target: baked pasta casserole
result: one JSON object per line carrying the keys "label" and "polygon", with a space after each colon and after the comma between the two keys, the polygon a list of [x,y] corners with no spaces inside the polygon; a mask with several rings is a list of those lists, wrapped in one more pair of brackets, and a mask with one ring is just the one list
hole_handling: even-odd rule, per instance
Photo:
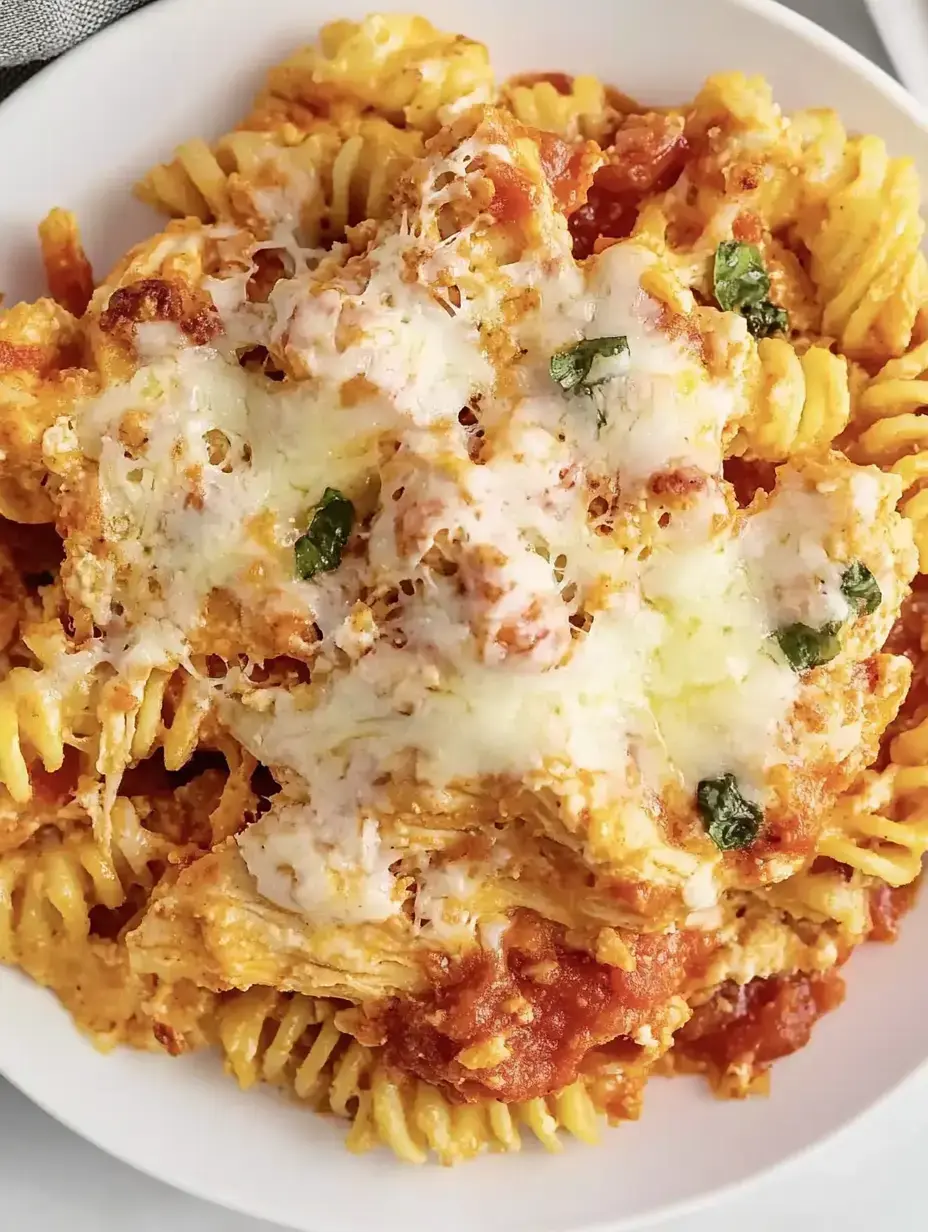
{"label": "baked pasta casserole", "polygon": [[805,1045],[818,1017],[842,1001],[841,967],[860,943],[893,938],[928,849],[928,703],[924,574],[928,567],[928,287],[916,172],[875,137],[849,135],[831,110],[782,114],[763,79],[722,72],[689,103],[650,111],[592,77],[538,72],[495,85],[484,46],[411,16],[335,22],[273,70],[240,126],[212,143],[193,138],[138,183],[137,194],[172,220],[98,280],[70,212],[55,207],[38,228],[50,295],[0,312],[0,958],[51,989],[94,1042],[178,1053],[213,1047],[242,1087],[268,1082],[345,1121],[351,1150],[385,1144],[404,1160],[449,1163],[535,1138],[557,1150],[560,1130],[593,1142],[601,1121],[636,1119],[650,1073],[702,1072],[723,1097],[764,1092],[772,1061]]}

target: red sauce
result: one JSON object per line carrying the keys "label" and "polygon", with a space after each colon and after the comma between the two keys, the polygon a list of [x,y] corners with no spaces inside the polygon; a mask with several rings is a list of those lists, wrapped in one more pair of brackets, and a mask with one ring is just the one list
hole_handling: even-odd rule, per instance
{"label": "red sauce", "polygon": [[571,216],[570,227],[574,242],[574,254],[580,260],[594,252],[595,241],[600,237],[625,238],[631,233],[642,201],[646,196],[664,191],[676,181],[690,155],[682,117],[651,113],[627,115],[615,134],[614,142],[608,152],[609,162],[597,171],[585,203]]}
{"label": "red sauce", "polygon": [[[561,927],[527,912],[519,912],[504,939],[502,956],[483,950],[435,974],[435,986],[426,997],[390,1001],[380,1020],[388,1062],[471,1101],[490,1095],[513,1102],[544,1095],[574,1081],[586,1052],[598,1045],[633,1032],[653,1019],[668,998],[701,968],[716,943],[711,933],[683,931],[664,935],[628,934],[625,939],[638,963],[631,973],[597,962],[589,953],[566,946]],[[456,1060],[462,1049],[504,1035],[510,1055],[501,1064],[485,1069],[469,1069]]]}
{"label": "red sauce", "polygon": [[594,177],[592,167],[595,163],[598,147],[590,141],[580,146],[568,144],[555,135],[547,132],[538,132],[536,136],[542,169],[562,212],[568,216],[574,213],[587,199]]}
{"label": "red sauce", "polygon": [[292,276],[294,263],[287,253],[278,249],[257,249],[252,258],[255,268],[248,281],[246,288],[247,299],[251,302],[266,303],[273,288],[280,279]]}
{"label": "red sauce", "polygon": [[657,497],[665,497],[680,502],[705,490],[708,482],[705,473],[692,466],[682,466],[655,473],[649,481],[648,488],[651,494]]}
{"label": "red sauce", "polygon": [[759,216],[749,211],[742,211],[736,217],[733,223],[732,230],[734,239],[744,243],[758,244],[763,237],[764,231],[763,223]]}
{"label": "red sauce", "polygon": [[840,1005],[844,998],[844,984],[840,975],[833,971],[756,979],[746,985],[726,984],[704,1005],[696,1009],[691,1019],[675,1034],[674,1053],[718,1076],[734,1066],[751,1066],[759,1074],[773,1061],[801,1049],[808,1043],[813,1028],[819,1017]]}
{"label": "red sauce", "polygon": [[869,893],[869,904],[871,916],[871,928],[867,939],[882,942],[894,942],[898,936],[901,919],[914,905],[918,890],[919,880],[897,888],[882,884],[873,886]]}
{"label": "red sauce", "polygon": [[751,504],[759,489],[769,493],[773,490],[776,480],[776,471],[773,464],[736,457],[726,458],[723,464],[723,475],[726,481],[732,484],[739,507],[744,508]]}
{"label": "red sauce", "polygon": [[54,772],[48,772],[38,760],[29,766],[29,775],[35,799],[38,804],[59,804],[72,796],[77,787],[80,770],[79,754],[75,748],[67,746],[64,752],[64,758],[62,766]]}
{"label": "red sauce", "polygon": [[39,374],[47,367],[47,355],[45,350],[42,346],[34,344],[16,344],[0,340],[0,372],[9,371],[25,371]]}
{"label": "red sauce", "polygon": [[517,168],[509,164],[494,160],[487,172],[494,184],[494,195],[489,205],[489,211],[500,222],[521,222],[531,214],[535,201],[535,191],[531,180]]}

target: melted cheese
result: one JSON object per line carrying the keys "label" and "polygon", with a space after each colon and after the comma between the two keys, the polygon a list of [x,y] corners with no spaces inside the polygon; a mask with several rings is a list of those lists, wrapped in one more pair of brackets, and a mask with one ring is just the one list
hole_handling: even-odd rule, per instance
{"label": "melted cheese", "polygon": [[306,373],[337,388],[360,377],[381,391],[399,411],[421,425],[457,414],[473,395],[493,387],[494,370],[480,349],[477,330],[466,314],[443,306],[426,285],[408,281],[403,257],[416,243],[409,232],[389,237],[372,253],[370,278],[362,292],[347,295],[335,288],[321,291],[312,285],[312,276],[277,283],[270,298],[278,323],[274,330],[289,354]]}
{"label": "melted cheese", "polygon": [[[348,671],[335,671],[304,701],[283,690],[262,691],[259,709],[230,697],[223,714],[236,735],[256,756],[294,777],[330,824],[355,837],[359,816],[382,811],[377,779],[408,776],[434,788],[501,779],[553,786],[572,825],[589,809],[602,820],[586,840],[587,859],[613,865],[618,847],[648,879],[687,878],[689,905],[704,906],[713,899],[711,866],[667,845],[646,801],[675,781],[692,794],[700,780],[733,771],[746,794],[764,804],[768,766],[783,759],[779,740],[801,686],[770,641],[794,595],[818,595],[831,522],[789,499],[751,520],[744,534],[716,487],[724,431],[738,411],[739,381],[708,376],[686,341],[668,336],[638,282],[651,257],[617,245],[595,265],[584,306],[566,309],[558,327],[575,331],[579,313],[590,337],[622,332],[629,338],[629,357],[596,404],[583,396],[566,399],[539,379],[549,355],[527,351],[527,395],[497,423],[491,402],[480,463],[473,462],[454,423],[424,431],[415,406],[399,451],[383,473],[384,500],[371,528],[369,559],[378,577],[417,579],[418,587],[402,602],[403,649],[383,640],[372,643]],[[655,532],[643,562],[590,525],[584,475],[615,471],[631,484],[682,464],[708,474],[704,494]],[[550,336],[558,311],[546,308],[543,293],[535,322],[522,325],[522,339]],[[450,578],[424,564],[437,547],[453,562]],[[855,734],[839,723],[832,737],[839,756]],[[583,610],[593,621],[584,635],[573,630],[569,618]],[[591,412],[600,404],[611,418],[598,434]],[[757,564],[776,559],[769,578]],[[592,776],[578,792],[576,775]],[[438,372],[439,406],[445,377]],[[556,274],[556,297],[566,280]]]}
{"label": "melted cheese", "polygon": [[[607,250],[595,266],[590,288],[595,305],[586,337],[626,336],[631,360],[621,375],[595,390],[594,396],[606,421],[598,443],[599,463],[628,481],[638,481],[662,470],[689,464],[712,474],[719,466],[723,430],[737,416],[741,385],[736,371],[720,379],[710,377],[693,349],[679,338],[672,338],[660,327],[660,307],[641,290],[641,276],[653,260],[649,254],[627,253],[617,246]],[[740,343],[747,337],[743,320],[731,315],[720,328]]]}
{"label": "melted cheese", "polygon": [[[802,480],[786,472],[768,505],[748,521],[743,540],[754,592],[761,596],[778,627],[800,622],[817,629],[828,622],[844,623],[849,614],[849,606],[840,588],[844,565],[830,557],[825,545],[840,531],[847,514],[846,506],[835,491],[823,491],[803,484]],[[862,473],[854,477],[857,483],[871,478]]]}
{"label": "melted cheese", "polygon": [[[732,314],[715,314],[712,326],[718,343],[729,347],[731,358],[724,375],[710,376],[693,343],[670,333],[662,323],[663,307],[642,290],[642,278],[657,260],[651,251],[617,244],[600,255],[584,278],[567,252],[557,253],[551,270],[542,275],[538,268],[506,267],[518,284],[532,287],[541,297],[540,309],[520,323],[519,336],[528,349],[526,367],[530,370],[533,391],[544,391],[537,410],[540,419],[568,439],[594,473],[618,474],[625,486],[638,484],[659,472],[689,465],[712,474],[719,469],[723,433],[743,413],[744,383],[742,371],[747,350],[744,319]],[[550,397],[549,358],[554,351],[565,350],[582,339],[626,337],[629,351],[609,361],[612,378],[569,397]],[[608,369],[598,372],[595,363],[589,379],[599,381]]]}
{"label": "melted cheese", "polygon": [[[524,252],[500,268],[482,215],[458,226],[456,212],[480,197],[480,160],[517,161],[520,152],[475,138],[421,164],[420,207],[381,230],[365,255],[312,256],[286,243],[297,272],[276,283],[265,306],[246,301],[247,273],[209,281],[227,330],[219,348],[181,349],[171,329],[146,327],[139,339],[142,364],[130,383],[112,387],[45,435],[49,456],[80,456],[96,466],[110,562],[77,561],[110,643],[116,637],[105,597],[118,595],[129,624],[162,623],[177,656],[212,590],[230,588],[252,611],[308,611],[321,631],[309,686],[256,688],[236,669],[214,685],[222,718],[237,738],[285,784],[281,802],[237,839],[262,894],[318,922],[380,921],[401,912],[409,883],[398,871],[407,850],[392,832],[390,787],[536,792],[538,823],[598,868],[680,888],[686,908],[710,911],[718,890],[718,856],[699,835],[689,846],[671,840],[661,818],[664,798],[692,800],[700,779],[734,772],[744,793],[765,804],[770,766],[786,762],[791,716],[804,685],[773,647],[771,636],[786,620],[816,624],[846,616],[835,527],[849,516],[844,498],[787,478],[768,505],[744,515],[730,507],[720,479],[723,445],[743,414],[752,344],[741,317],[698,308],[673,318],[641,287],[657,258],[627,242],[577,266],[566,228],[542,182]],[[354,547],[338,568],[306,584],[293,577],[293,544],[325,486],[365,497]],[[472,884],[454,864],[433,866],[419,861],[418,912],[438,932],[474,931],[465,900]],[[548,373],[551,354],[589,338],[625,337],[628,352],[594,369],[595,389],[564,394]],[[234,347],[264,345],[292,374],[281,386],[238,367]],[[662,508],[650,480],[684,468],[697,477],[694,494]],[[821,738],[840,757],[860,730],[838,718]],[[860,481],[855,489],[862,506],[883,502]],[[610,505],[605,521],[589,512],[594,499]],[[892,551],[872,567],[892,573]]]}
{"label": "melted cheese", "polygon": [[325,821],[311,805],[287,804],[270,812],[242,833],[239,839],[240,848],[262,895],[317,922],[348,923],[385,920],[397,912],[403,894],[389,868],[397,854],[383,847],[375,820],[363,818],[352,836],[342,827],[326,826]]}
{"label": "melted cheese", "polygon": [[[187,632],[196,625],[205,598],[219,586],[248,593],[250,567],[259,564],[300,607],[312,609],[313,586],[293,584],[292,543],[305,527],[307,514],[328,485],[352,492],[377,465],[379,442],[388,434],[396,417],[389,406],[377,401],[346,408],[302,385],[285,390],[205,347],[178,351],[143,365],[128,384],[115,385],[74,415],[74,430],[60,422],[45,438],[46,453],[59,456],[76,446],[84,456],[96,461],[106,541],[113,547],[121,580],[119,599],[130,621],[158,615]],[[109,613],[101,613],[100,624],[109,625]],[[130,422],[142,436],[129,436]]]}
{"label": "melted cheese", "polygon": [[762,796],[764,771],[773,752],[776,729],[784,720],[798,693],[797,676],[780,661],[771,643],[771,614],[752,587],[742,554],[743,541],[728,531],[705,537],[706,513],[699,509],[693,516],[675,520],[644,566],[642,586],[649,599],[667,618],[669,634],[655,650],[650,675],[652,709],[670,761],[679,773],[685,786],[693,791],[700,780],[733,771],[742,787]]}

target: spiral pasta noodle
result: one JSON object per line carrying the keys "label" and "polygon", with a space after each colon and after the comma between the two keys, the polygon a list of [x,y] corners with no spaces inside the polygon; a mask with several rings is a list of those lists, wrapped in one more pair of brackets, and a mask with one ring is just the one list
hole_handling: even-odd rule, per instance
{"label": "spiral pasta noodle", "polygon": [[568,90],[560,90],[550,79],[526,82],[518,81],[507,86],[504,92],[504,99],[518,120],[529,126],[554,133],[569,140],[581,138],[606,140],[614,115],[607,102],[606,93],[601,81],[594,76],[582,75],[570,79]]}
{"label": "spiral pasta noodle", "polygon": [[824,346],[813,345],[799,355],[789,341],[779,338],[761,339],[757,348],[760,376],[751,414],[742,425],[732,447],[732,453],[763,461],[778,462],[806,451],[827,447],[846,427],[850,414],[847,361]]}
{"label": "spiral pasta noodle", "polygon": [[[204,721],[211,708],[211,694],[208,683],[182,670],[175,672],[156,669],[130,691],[138,704],[136,709],[127,709],[117,699],[125,694],[127,684],[118,676],[108,679],[100,688],[97,710],[100,727],[100,746],[97,762],[98,770],[105,775],[120,774],[128,765],[149,758],[159,747],[163,753],[165,768],[177,771],[187,764],[197,747]],[[169,720],[164,717],[165,702],[169,689],[173,695],[173,714]]]}
{"label": "spiral pasta noodle", "polygon": [[60,770],[64,760],[66,711],[61,695],[47,672],[22,667],[13,669],[0,684],[0,781],[17,803],[27,803],[32,797],[32,788],[23,745],[24,740],[35,749],[45,769],[50,772]]}
{"label": "spiral pasta noodle", "polygon": [[861,870],[855,866],[849,874],[846,868],[816,868],[812,867],[781,884],[767,888],[764,896],[770,903],[797,919],[808,919],[816,922],[833,921],[840,925],[847,936],[863,939],[869,927],[868,888]]}
{"label": "spiral pasta noodle", "polygon": [[[819,853],[894,887],[908,885],[920,875],[923,855],[928,851],[928,809],[918,801],[913,808],[904,808],[904,817],[900,821],[890,815],[905,799],[897,794],[896,768],[892,766],[881,775],[868,773],[856,790],[840,801],[827,820],[818,844]],[[905,756],[911,750],[923,747],[924,735],[919,733],[907,746],[897,744],[892,754],[894,761],[901,750]]]}
{"label": "spiral pasta noodle", "polygon": [[423,1163],[431,1152],[445,1165],[470,1158],[484,1151],[515,1151],[521,1148],[520,1128],[528,1131],[550,1152],[562,1149],[558,1133],[561,1129],[588,1143],[599,1140],[599,1113],[581,1079],[547,1099],[536,1098],[516,1106],[489,1099],[478,1103],[452,1103],[436,1088],[388,1069],[378,1060],[376,1051],[361,1045],[338,1027],[338,1004],[255,986],[246,992],[227,994],[218,1011],[218,1034],[227,1067],[245,1090],[260,1081],[279,1086],[315,1107],[352,1120],[346,1143],[356,1153],[384,1144],[406,1162]]}
{"label": "spiral pasta noodle", "polygon": [[186,981],[167,983],[133,972],[122,939],[98,935],[93,926],[98,909],[110,914],[118,925],[121,915],[131,917],[136,889],[145,893],[165,857],[169,845],[141,827],[129,800],[117,802],[114,852],[108,857],[90,833],[76,829],[63,837],[46,832],[0,860],[0,961],[21,967],[34,980],[50,988],[97,1047],[106,1050],[120,1043],[176,1055],[211,1043],[215,995]]}
{"label": "spiral pasta noodle", "polygon": [[308,247],[343,238],[347,227],[370,218],[380,219],[388,212],[390,198],[400,174],[421,151],[422,139],[418,131],[402,131],[383,119],[371,117],[336,125],[319,121],[308,134],[289,127],[271,134],[238,129],[220,139],[213,150],[198,138],[179,146],[173,162],[156,166],[137,184],[137,195],[160,210],[174,216],[194,216],[204,221],[231,221],[260,230],[288,215],[299,219],[301,235]]}
{"label": "spiral pasta noodle", "polygon": [[901,354],[909,344],[918,309],[928,289],[928,268],[920,248],[925,226],[919,214],[920,194],[917,175],[910,159],[889,158],[884,142],[876,137],[861,137],[848,142],[846,168],[828,193],[822,222],[804,236],[812,257],[811,274],[823,304],[822,333],[838,338],[842,350],[851,358],[877,360]]}
{"label": "spiral pasta noodle", "polygon": [[[101,775],[119,775],[129,766],[162,749],[167,770],[178,770],[188,763],[199,741],[202,727],[212,703],[208,684],[184,672],[154,671],[133,687],[117,676],[107,678],[81,671],[83,656],[60,659],[56,668],[15,667],[0,683],[0,781],[16,802],[27,803],[33,797],[26,749],[34,749],[46,771],[53,773],[62,767],[66,744],[84,744],[82,733],[93,732],[97,745],[96,766]],[[165,697],[173,679],[173,713],[171,719],[164,718]]]}
{"label": "spiral pasta noodle", "polygon": [[852,447],[856,457],[891,469],[903,482],[905,495],[900,507],[914,525],[922,572],[928,572],[928,494],[925,483],[928,478],[928,418],[923,411],[928,399],[928,343],[922,343],[898,358],[889,360],[863,389],[858,397],[855,417],[856,439]]}
{"label": "spiral pasta noodle", "polygon": [[396,14],[372,14],[360,22],[344,20],[331,22],[320,31],[319,46],[302,48],[268,74],[268,92],[274,97],[310,104],[317,102],[330,105],[333,96],[373,110],[393,120],[404,120],[411,128],[432,132],[447,120],[449,111],[491,100],[493,80],[486,48],[477,42],[436,30],[426,18]]}
{"label": "spiral pasta noodle", "polygon": [[135,888],[148,893],[175,848],[172,842],[142,827],[135,805],[127,798],[117,798],[111,809],[112,836],[108,851],[89,828],[77,828],[63,836],[54,832],[40,833],[33,841],[0,859],[0,954],[2,961],[20,964],[32,972],[52,955],[57,945],[83,943],[90,934],[92,909],[99,907],[114,911],[124,906]]}
{"label": "spiral pasta noodle", "polygon": [[68,311],[78,317],[85,313],[94,289],[93,273],[81,240],[77,220],[72,212],[55,208],[40,222],[38,230],[47,284],[54,300]]}

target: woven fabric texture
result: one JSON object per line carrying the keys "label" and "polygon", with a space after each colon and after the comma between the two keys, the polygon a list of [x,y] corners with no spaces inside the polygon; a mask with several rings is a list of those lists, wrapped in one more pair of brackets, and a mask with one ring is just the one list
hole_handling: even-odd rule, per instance
{"label": "woven fabric texture", "polygon": [[4,98],[49,60],[59,55],[104,26],[139,7],[149,0],[0,0],[0,99]]}

